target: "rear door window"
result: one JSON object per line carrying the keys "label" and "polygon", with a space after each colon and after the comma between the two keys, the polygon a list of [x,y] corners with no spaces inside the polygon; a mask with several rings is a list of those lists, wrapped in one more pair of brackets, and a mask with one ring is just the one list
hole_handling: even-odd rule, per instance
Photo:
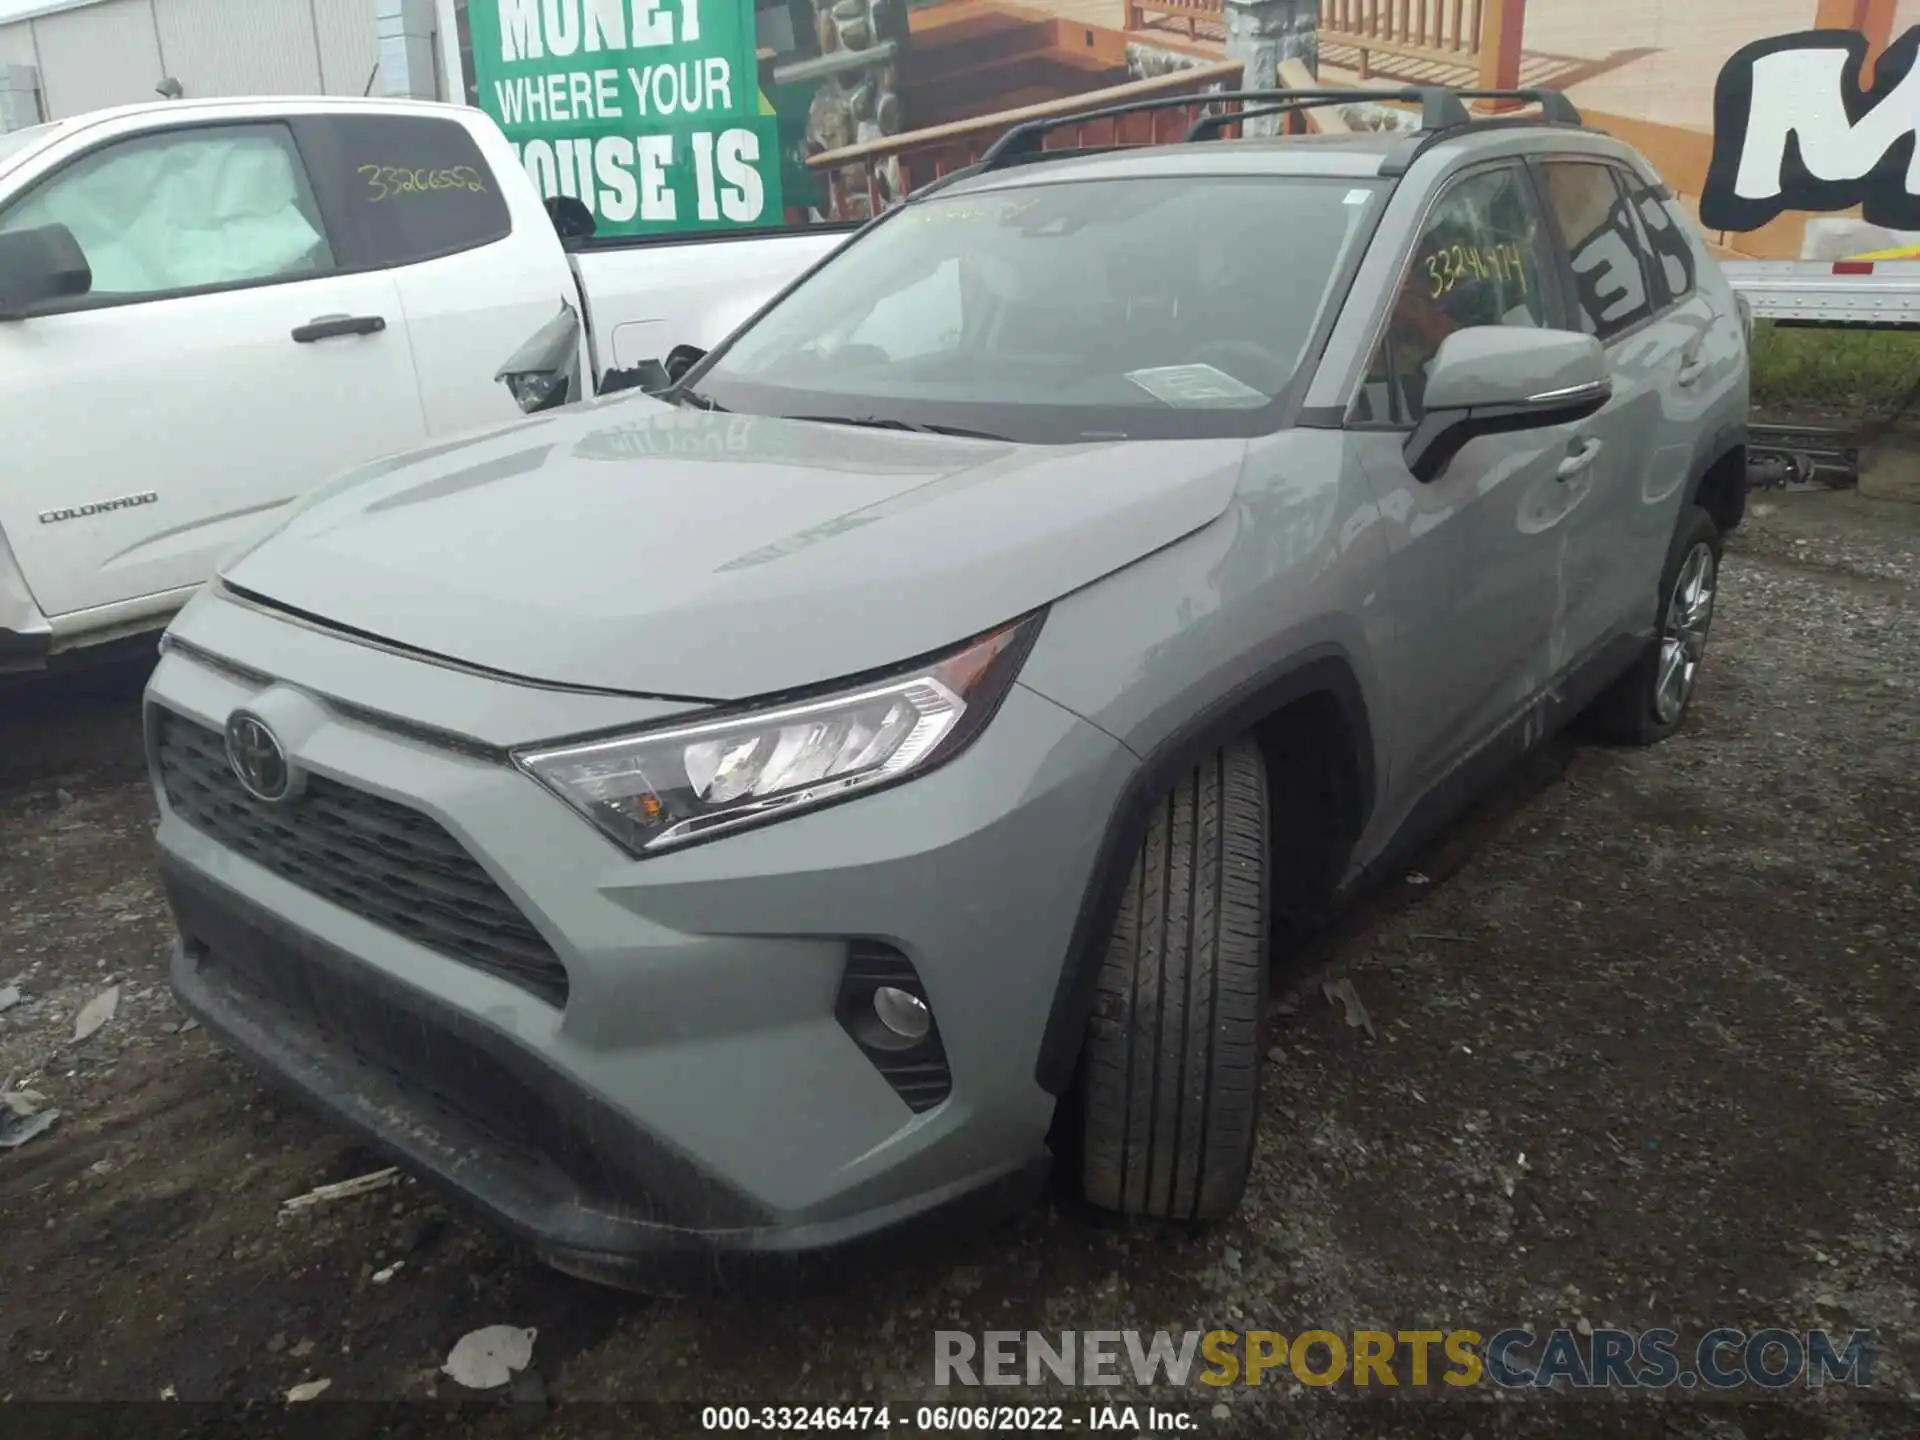
{"label": "rear door window", "polygon": [[456,121],[423,116],[354,114],[303,118],[300,140],[312,163],[316,190],[334,225],[343,263],[354,268],[404,266],[487,245],[511,234],[511,214],[494,174],[467,129]]}

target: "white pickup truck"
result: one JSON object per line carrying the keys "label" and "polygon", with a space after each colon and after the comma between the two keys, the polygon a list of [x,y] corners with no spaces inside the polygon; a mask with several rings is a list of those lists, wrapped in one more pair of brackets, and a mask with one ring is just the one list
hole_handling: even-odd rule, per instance
{"label": "white pickup truck", "polygon": [[157,632],[229,550],[306,489],[387,454],[508,423],[546,398],[538,385],[498,384],[499,371],[537,333],[569,346],[566,400],[684,344],[709,347],[842,241],[847,226],[634,240],[578,238],[584,206],[549,208],[495,124],[478,109],[408,101],[278,98],[157,103],[105,110],[0,137],[0,673],[42,669]]}

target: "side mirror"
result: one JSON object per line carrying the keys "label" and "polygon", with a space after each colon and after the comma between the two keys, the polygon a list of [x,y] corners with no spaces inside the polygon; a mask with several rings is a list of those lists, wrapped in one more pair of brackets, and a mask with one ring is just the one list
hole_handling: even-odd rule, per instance
{"label": "side mirror", "polygon": [[658,394],[671,387],[672,383],[661,360],[649,358],[632,367],[606,370],[603,374],[597,390],[600,396],[638,388],[650,394]]}
{"label": "side mirror", "polygon": [[570,403],[576,396],[580,346],[580,328],[578,316],[571,306],[562,301],[560,312],[524,343],[496,373],[495,379],[506,385],[522,412],[530,414]]}
{"label": "side mirror", "polygon": [[1573,423],[1597,413],[1611,398],[1612,386],[1604,348],[1596,338],[1575,332],[1488,325],[1459,330],[1444,340],[1428,371],[1424,393],[1424,416],[1404,444],[1405,461],[1415,477],[1425,483],[1438,478],[1465,445],[1479,437]]}
{"label": "side mirror", "polygon": [[0,319],[20,319],[50,301],[88,294],[92,286],[91,269],[79,244],[69,228],[61,223],[36,228],[0,233]]}
{"label": "side mirror", "polygon": [[670,382],[677,383],[707,355],[708,351],[704,348],[682,343],[669,351],[664,361],[665,372]]}
{"label": "side mirror", "polygon": [[597,233],[597,222],[588,206],[576,197],[561,195],[547,198],[544,206],[562,242],[592,238]]}

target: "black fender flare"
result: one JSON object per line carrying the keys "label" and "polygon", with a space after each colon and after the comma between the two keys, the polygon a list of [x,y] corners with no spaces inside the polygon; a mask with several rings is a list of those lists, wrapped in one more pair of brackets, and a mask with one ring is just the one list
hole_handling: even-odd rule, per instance
{"label": "black fender flare", "polygon": [[[1730,455],[1744,452],[1748,444],[1748,426],[1743,421],[1726,425],[1715,431],[1705,444],[1697,450],[1689,474],[1682,511],[1698,503],[1698,497],[1708,474]],[[1739,488],[1740,512],[1744,516],[1746,483],[1744,464]]]}
{"label": "black fender flare", "polygon": [[1107,930],[1119,905],[1130,871],[1124,860],[1142,845],[1153,808],[1185,769],[1295,701],[1326,694],[1339,707],[1353,742],[1359,807],[1354,826],[1355,839],[1364,828],[1374,801],[1376,768],[1373,733],[1359,681],[1346,651],[1335,643],[1314,645],[1233,689],[1191,717],[1142,759],[1107,817],[1092,872],[1085,887],[1042,1038],[1034,1076],[1049,1094],[1062,1095],[1072,1082],[1086,1025],[1092,1013]]}

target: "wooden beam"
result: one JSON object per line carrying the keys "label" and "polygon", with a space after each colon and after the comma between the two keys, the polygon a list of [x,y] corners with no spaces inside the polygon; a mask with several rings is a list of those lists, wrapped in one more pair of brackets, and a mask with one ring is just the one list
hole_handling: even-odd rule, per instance
{"label": "wooden beam", "polygon": [[1876,54],[1890,42],[1897,0],[1819,0],[1815,21],[1815,28],[1824,28],[1859,30],[1867,36],[1871,52]]}
{"label": "wooden beam", "polygon": [[1875,63],[1892,38],[1897,0],[1819,0],[1815,21],[1815,28],[1853,30],[1862,33],[1868,41],[1868,56],[1862,78],[1864,83],[1871,83]]}
{"label": "wooden beam", "polygon": [[[1481,31],[1479,59],[1479,89],[1513,89],[1519,84],[1527,0],[1486,0]],[[1490,109],[1511,108],[1510,102],[1494,102]]]}
{"label": "wooden beam", "polygon": [[806,162],[810,168],[829,169],[979,136],[991,135],[1024,121],[1070,115],[1114,104],[1194,93],[1198,104],[1206,98],[1198,93],[1211,84],[1238,85],[1242,69],[1239,60],[1215,62],[1119,86],[886,137],[810,156]]}
{"label": "wooden beam", "polygon": [[[1344,134],[1352,132],[1340,108],[1328,106],[1310,109],[1299,113],[1309,131],[1320,134]],[[1318,79],[1304,62],[1296,58],[1289,58],[1281,62],[1278,68],[1278,77],[1281,87],[1288,89],[1318,89]]]}

